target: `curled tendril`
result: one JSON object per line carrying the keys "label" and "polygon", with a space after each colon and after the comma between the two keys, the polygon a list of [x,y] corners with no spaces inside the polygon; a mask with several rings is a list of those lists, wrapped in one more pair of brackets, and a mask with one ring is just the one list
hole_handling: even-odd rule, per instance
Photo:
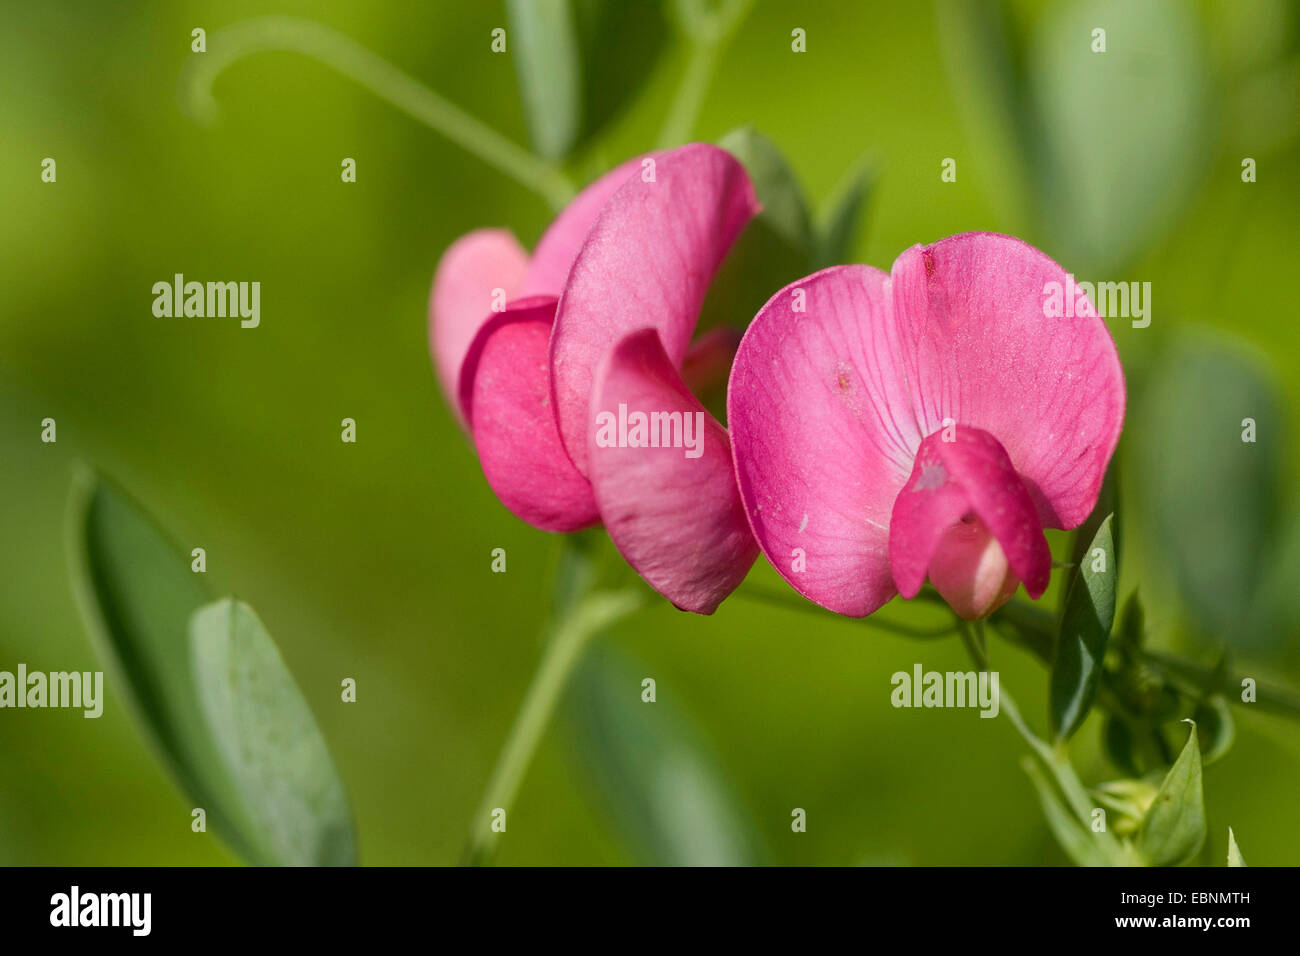
{"label": "curled tendril", "polygon": [[219,108],[211,90],[218,75],[241,58],[261,52],[296,52],[325,64],[400,109],[543,197],[555,210],[563,207],[574,194],[574,186],[560,171],[460,109],[423,84],[348,37],[318,22],[285,16],[270,16],[240,22],[214,32],[207,40],[207,53],[189,56],[181,81],[181,105],[190,118],[208,125],[216,120]]}

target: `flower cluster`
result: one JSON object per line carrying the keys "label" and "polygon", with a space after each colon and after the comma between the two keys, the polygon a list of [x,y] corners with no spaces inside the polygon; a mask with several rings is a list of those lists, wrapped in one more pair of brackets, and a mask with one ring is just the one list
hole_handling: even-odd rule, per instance
{"label": "flower cluster", "polygon": [[[692,144],[625,163],[581,193],[546,231],[531,257],[505,231],[481,229],[448,249],[435,275],[430,312],[432,350],[442,385],[472,436],[487,481],[508,509],[537,528],[567,532],[602,522],[621,554],[654,588],[680,608],[708,614],[742,581],[760,550],[797,591],[834,612],[867,616],[898,593],[913,598],[928,579],[960,616],[972,619],[990,614],[1022,584],[1035,599],[1047,588],[1052,563],[1043,529],[1076,527],[1091,513],[1122,426],[1126,393],[1118,357],[1105,323],[1095,315],[1045,318],[1040,290],[1067,273],[1046,255],[1014,238],[984,233],[960,235],[904,251],[888,274],[866,266],[835,266],[799,280],[773,295],[739,341],[718,329],[691,342],[707,289],[733,242],[759,209],[751,180],[736,159],[714,146]],[[690,391],[691,368],[729,363],[727,430]]]}

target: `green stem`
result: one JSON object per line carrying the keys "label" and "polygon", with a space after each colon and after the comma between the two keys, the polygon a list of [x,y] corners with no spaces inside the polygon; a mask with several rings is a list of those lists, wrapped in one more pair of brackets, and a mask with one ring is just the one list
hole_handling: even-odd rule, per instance
{"label": "green stem", "polygon": [[[711,83],[721,54],[752,6],[753,0],[727,0],[716,14],[708,15],[698,11],[681,14],[690,45],[689,60],[658,139],[659,148],[668,149],[686,142],[693,132],[708,89]],[[684,12],[690,5],[683,2],[680,6]]]}
{"label": "green stem", "polygon": [[544,198],[555,210],[563,207],[575,193],[573,185],[556,167],[544,162],[345,35],[314,21],[284,16],[270,16],[240,22],[215,32],[208,38],[208,53],[190,55],[182,83],[183,103],[194,118],[211,122],[218,109],[211,89],[216,78],[225,68],[242,58],[258,52],[289,51],[311,57],[339,72],[438,132]]}
{"label": "green stem", "polygon": [[558,624],[546,646],[543,658],[522,704],[474,818],[463,861],[467,865],[477,866],[490,862],[501,835],[492,830],[492,814],[499,809],[508,813],[539,743],[567,683],[592,638],[615,621],[637,609],[643,601],[639,592],[597,592],[577,602]]}

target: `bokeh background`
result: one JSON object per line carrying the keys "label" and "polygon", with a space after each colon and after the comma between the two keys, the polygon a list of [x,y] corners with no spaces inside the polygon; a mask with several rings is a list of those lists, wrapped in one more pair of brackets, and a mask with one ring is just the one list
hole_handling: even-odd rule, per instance
{"label": "bokeh background", "polygon": [[[539,198],[323,65],[292,53],[260,53],[217,79],[218,122],[200,126],[179,107],[191,33],[274,12],[310,17],[349,35],[516,141],[529,143],[514,61],[489,52],[489,33],[507,19],[501,2],[3,2],[0,72],[0,669],[103,669],[73,604],[65,514],[75,461],[109,472],[182,541],[207,548],[210,585],[257,608],[316,714],[352,798],[363,864],[452,863],[534,668],[558,539],[518,523],[495,499],[437,389],[426,346],[426,302],[434,264],[453,238],[482,225],[506,226],[531,245],[552,216]],[[1297,617],[1297,228],[1300,206],[1300,6],[1286,2],[841,3],[759,0],[722,57],[692,138],[710,140],[749,124],[781,148],[816,206],[865,152],[877,175],[851,259],[886,268],[903,248],[969,229],[1013,233],[1034,242],[1081,277],[1152,282],[1151,328],[1111,321],[1131,386],[1124,445],[1125,593],[1141,586],[1153,643],[1210,663],[1225,642],[1249,674],[1300,687]],[[629,779],[660,816],[687,821],[675,844],[781,864],[1064,864],[1018,762],[1025,748],[1008,723],[965,711],[892,709],[889,676],[897,670],[968,668],[958,641],[913,643],[858,623],[745,598],[745,586],[708,620],[654,605],[608,635],[634,701],[646,675],[697,755],[679,758],[653,727],[601,710],[608,685],[579,680],[522,785],[499,863],[615,864],[675,859],[639,827],[613,782]],[[0,862],[8,864],[221,864],[238,862],[214,834],[191,834],[189,808],[111,684],[101,720],[55,710],[0,711]],[[1203,859],[1221,866],[1229,824],[1251,865],[1300,863],[1300,736],[1296,725],[1240,709],[1237,746],[1205,773],[1210,835]],[[660,46],[633,96],[568,166],[581,179],[651,146],[683,72],[686,53],[665,13]],[[233,320],[154,318],[151,285],[174,275],[262,282],[262,327],[246,332]],[[1045,726],[1046,673],[1014,649],[995,644],[995,664],[1033,724]],[[1072,749],[1086,781],[1112,778],[1092,719]],[[1089,77],[1089,28],[1107,27],[1111,73]],[[785,587],[761,558],[749,581],[773,591]],[[1259,445],[1241,445],[1239,419],[1259,419]],[[358,421],[357,444],[339,442],[341,418]],[[507,549],[508,573],[490,573],[490,550]],[[58,443],[40,443],[42,418],[58,420]],[[340,702],[339,681],[357,679],[358,703]],[[357,183],[340,182],[341,158],[357,159]],[[39,181],[45,156],[57,159],[58,183]],[[807,809],[807,833],[790,832],[793,807]],[[1258,161],[1258,182],[1241,182],[1242,157]],[[807,53],[790,52],[792,28],[807,30]],[[957,182],[940,182],[942,158],[957,159]]]}

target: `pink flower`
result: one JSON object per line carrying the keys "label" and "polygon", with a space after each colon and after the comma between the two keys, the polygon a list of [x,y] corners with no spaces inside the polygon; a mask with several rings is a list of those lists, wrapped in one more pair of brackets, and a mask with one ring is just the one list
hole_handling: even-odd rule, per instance
{"label": "pink flower", "polygon": [[1045,296],[1052,282],[1065,289],[1066,273],[1043,253],[1014,238],[974,232],[907,249],[888,274],[867,266],[836,266],[780,290],[761,310],[740,344],[729,385],[728,410],[741,492],[755,537],[772,564],[801,594],[839,614],[869,615],[894,596],[915,597],[926,579],[968,620],[988,615],[1009,598],[1021,581],[1036,600],[1049,583],[1051,559],[1043,528],[1075,528],[1090,514],[1121,430],[1125,401],[1122,372],[1110,333],[1090,305],[1082,318],[1045,318]]}
{"label": "pink flower", "polygon": [[715,333],[690,343],[708,285],[735,238],[758,209],[752,185],[742,166],[727,153],[709,145],[694,144],[627,162],[579,194],[546,231],[531,258],[502,230],[481,230],[456,241],[438,266],[431,299],[431,343],[439,378],[470,431],[487,481],[508,510],[531,525],[550,531],[572,531],[602,521],[622,555],[653,587],[681,608],[709,614],[744,577],[758,553],[736,488],[729,436],[687,388],[681,369],[728,362],[736,344]]}

